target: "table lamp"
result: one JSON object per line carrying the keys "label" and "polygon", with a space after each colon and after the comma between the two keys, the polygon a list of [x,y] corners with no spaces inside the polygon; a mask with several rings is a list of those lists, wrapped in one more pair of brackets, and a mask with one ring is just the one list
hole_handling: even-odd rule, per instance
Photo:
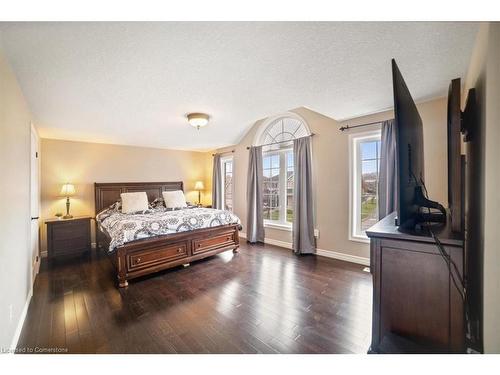
{"label": "table lamp", "polygon": [[204,190],[204,185],[203,181],[196,181],[195,185],[194,190],[198,191],[198,196],[199,200],[198,205],[201,206],[201,191]]}
{"label": "table lamp", "polygon": [[62,187],[60,195],[66,197],[66,215],[62,217],[64,218],[62,219],[69,219],[74,217],[69,213],[70,207],[70,197],[74,195],[75,193],[75,186],[69,183],[65,183]]}

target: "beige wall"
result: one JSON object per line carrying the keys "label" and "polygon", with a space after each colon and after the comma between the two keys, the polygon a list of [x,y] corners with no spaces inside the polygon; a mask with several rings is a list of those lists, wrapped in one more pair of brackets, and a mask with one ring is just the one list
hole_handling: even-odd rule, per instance
{"label": "beige wall", "polygon": [[[94,182],[126,182],[183,181],[186,195],[188,201],[196,202],[198,198],[197,192],[193,191],[195,180],[205,180],[207,189],[202,195],[202,202],[211,203],[210,185],[211,171],[210,154],[206,153],[102,144],[42,139],[41,146],[41,211],[42,219],[52,218],[58,212],[65,212],[65,199],[59,196],[61,185],[67,181],[74,184],[77,192],[76,196],[71,199],[71,214],[76,215],[95,215],[94,208]],[[46,252],[46,231],[43,227],[42,234],[42,252]]]}
{"label": "beige wall", "polygon": [[31,252],[29,244],[30,231],[30,123],[32,116],[14,74],[2,52],[0,44],[0,159],[1,165],[0,198],[0,327],[0,348],[8,349],[13,339],[26,302],[31,289]]}
{"label": "beige wall", "polygon": [[500,170],[499,165],[500,153],[500,23],[483,23],[479,31],[465,82],[465,90],[475,86],[479,105],[479,127],[478,131],[481,135],[479,148],[481,153],[477,160],[482,163],[481,169],[477,204],[481,206],[478,218],[478,228],[480,232],[477,237],[473,238],[474,242],[469,244],[469,249],[481,256],[483,268],[483,334],[484,352],[489,353],[500,353],[500,327],[498,320],[500,313],[500,232],[497,227],[500,220],[500,202],[498,191],[500,184]]}
{"label": "beige wall", "polygon": [[[341,124],[330,118],[305,108],[299,108],[292,111],[303,117],[308,124],[312,132],[316,134],[312,140],[313,150],[314,176],[316,189],[316,227],[321,232],[316,245],[319,249],[346,254],[351,256],[369,258],[369,244],[349,240],[349,135],[357,130],[342,133],[338,130]],[[430,195],[434,199],[447,204],[446,175],[447,171],[446,158],[446,99],[438,99],[419,104],[418,108],[424,123],[425,165],[425,175]],[[244,232],[246,232],[246,178],[248,163],[248,152],[245,147],[252,144],[257,130],[264,120],[258,120],[238,145],[218,150],[222,152],[234,149],[234,164],[235,196],[234,201],[235,213],[242,219]],[[283,242],[283,245],[291,243],[291,232],[281,230],[266,228],[266,238]],[[380,113],[355,119],[348,121],[350,125],[392,118],[394,114],[390,111]],[[364,127],[362,131],[371,130]]]}
{"label": "beige wall", "polygon": [[[447,98],[441,98],[416,104],[423,123],[424,143],[424,158],[425,182],[431,199],[437,201],[446,206],[448,201],[447,195]],[[392,110],[345,121],[342,124],[354,125],[389,119],[395,117]],[[355,129],[364,132],[367,128]],[[377,124],[368,128],[375,129]],[[349,131],[349,134],[354,133],[354,129]]]}

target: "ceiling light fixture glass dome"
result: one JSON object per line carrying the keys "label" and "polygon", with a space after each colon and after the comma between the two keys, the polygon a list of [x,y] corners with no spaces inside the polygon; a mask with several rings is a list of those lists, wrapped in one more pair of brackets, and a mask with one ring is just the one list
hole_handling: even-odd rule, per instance
{"label": "ceiling light fixture glass dome", "polygon": [[191,113],[187,115],[187,117],[189,124],[198,129],[207,125],[209,121],[209,117],[207,114],[201,113]]}

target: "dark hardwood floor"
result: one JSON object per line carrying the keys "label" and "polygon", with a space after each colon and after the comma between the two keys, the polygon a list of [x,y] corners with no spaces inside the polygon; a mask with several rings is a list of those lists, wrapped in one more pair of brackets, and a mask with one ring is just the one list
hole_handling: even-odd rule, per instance
{"label": "dark hardwood floor", "polygon": [[366,353],[370,343],[371,327],[371,275],[362,271],[362,266],[322,257],[308,256],[297,257],[287,250],[268,245],[252,246],[242,242],[239,255],[229,251],[207,259],[192,263],[190,267],[173,269],[132,281],[127,289],[117,289],[110,260],[102,253],[93,251],[91,256],[69,259],[48,264],[45,258],[35,284],[34,292],[18,345],[20,351],[44,352],[48,350],[75,353]]}

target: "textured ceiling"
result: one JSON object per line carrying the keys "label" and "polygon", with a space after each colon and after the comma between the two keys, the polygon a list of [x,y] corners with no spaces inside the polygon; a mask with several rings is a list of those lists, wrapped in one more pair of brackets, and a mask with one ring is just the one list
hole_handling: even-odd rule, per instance
{"label": "textured ceiling", "polygon": [[[168,148],[205,150],[236,143],[257,119],[303,106],[339,120],[384,110],[392,106],[390,59],[395,57],[413,95],[418,100],[446,95],[450,79],[465,75],[478,27],[477,23],[432,23],[428,22],[390,23],[338,23],[333,22],[241,23],[190,22],[178,23],[0,23],[3,48],[16,74],[33,113],[42,137]],[[184,115],[190,112],[207,112],[211,117],[210,125],[197,131],[188,125]]]}

